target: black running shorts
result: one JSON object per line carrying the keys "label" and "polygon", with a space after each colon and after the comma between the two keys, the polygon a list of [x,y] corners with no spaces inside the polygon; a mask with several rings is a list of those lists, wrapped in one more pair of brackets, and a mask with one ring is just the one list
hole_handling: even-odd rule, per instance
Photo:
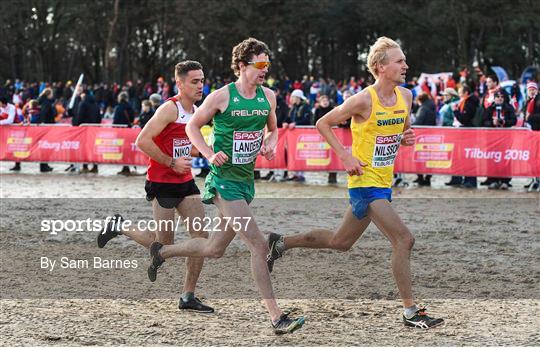
{"label": "black running shorts", "polygon": [[151,202],[155,197],[161,207],[170,209],[178,206],[185,197],[192,195],[200,195],[200,192],[193,179],[184,183],[162,183],[147,181],[145,183],[146,199]]}

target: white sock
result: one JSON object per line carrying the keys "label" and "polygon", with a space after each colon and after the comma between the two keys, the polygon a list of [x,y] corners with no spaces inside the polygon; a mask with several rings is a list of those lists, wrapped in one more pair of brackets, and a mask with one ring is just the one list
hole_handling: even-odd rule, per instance
{"label": "white sock", "polygon": [[282,237],[277,241],[276,242],[275,247],[277,251],[282,255],[285,250],[284,238]]}
{"label": "white sock", "polygon": [[408,319],[412,318],[416,313],[418,311],[418,307],[415,305],[413,305],[413,306],[405,308],[404,311],[404,316]]}

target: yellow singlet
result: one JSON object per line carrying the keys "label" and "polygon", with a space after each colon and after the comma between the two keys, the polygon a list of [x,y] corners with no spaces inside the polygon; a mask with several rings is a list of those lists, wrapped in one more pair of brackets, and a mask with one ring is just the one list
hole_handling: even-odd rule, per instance
{"label": "yellow singlet", "polygon": [[371,86],[367,88],[370,94],[372,103],[371,113],[367,121],[360,123],[355,123],[353,118],[351,124],[352,142],[352,155],[367,164],[363,169],[363,174],[359,176],[348,176],[348,188],[367,187],[374,187],[387,188],[391,187],[393,176],[394,161],[398,152],[407,115],[409,113],[407,105],[398,87],[395,87],[394,91],[397,97],[396,104],[390,107],[383,106],[380,101],[374,88]]}

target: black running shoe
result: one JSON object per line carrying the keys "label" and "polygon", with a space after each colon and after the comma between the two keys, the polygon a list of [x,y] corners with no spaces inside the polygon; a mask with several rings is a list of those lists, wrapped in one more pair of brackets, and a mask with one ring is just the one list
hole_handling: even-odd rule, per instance
{"label": "black running shoe", "polygon": [[436,319],[432,318],[427,315],[425,307],[421,307],[416,311],[415,315],[411,318],[407,318],[403,314],[403,319],[405,327],[412,327],[416,328],[427,329],[435,327],[443,324],[444,320],[440,318]]}
{"label": "black running shoe", "polygon": [[115,214],[110,221],[108,221],[103,231],[98,234],[97,239],[97,243],[99,248],[103,248],[108,242],[110,240],[121,234],[120,227],[121,222],[125,219],[119,214]]}
{"label": "black running shoe", "polygon": [[281,251],[283,247],[283,236],[279,234],[275,233],[270,233],[268,239],[269,253],[267,256],[267,266],[270,273],[273,271],[274,261],[283,256]]}
{"label": "black running shoe", "polygon": [[153,242],[150,246],[151,263],[147,270],[148,276],[150,281],[153,282],[156,280],[157,276],[157,272],[159,268],[165,261],[159,254],[160,249],[164,246],[162,244],[158,242]]}
{"label": "black running shoe", "polygon": [[198,297],[191,298],[189,301],[185,302],[181,296],[179,304],[179,309],[182,310],[191,311],[201,313],[211,313],[215,312],[213,308],[202,303]]}
{"label": "black running shoe", "polygon": [[280,335],[294,332],[302,327],[305,321],[304,317],[302,316],[293,319],[289,318],[289,313],[285,311],[280,317],[276,324],[272,323],[274,330],[275,334]]}

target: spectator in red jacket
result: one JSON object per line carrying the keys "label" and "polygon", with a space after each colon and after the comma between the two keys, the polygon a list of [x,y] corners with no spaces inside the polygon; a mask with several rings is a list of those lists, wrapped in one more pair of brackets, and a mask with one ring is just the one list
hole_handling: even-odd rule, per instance
{"label": "spectator in red jacket", "polygon": [[[527,83],[527,93],[528,101],[526,105],[526,116],[525,120],[532,130],[536,131],[540,131],[540,95],[538,92],[538,85],[535,81],[531,81]],[[540,190],[540,177],[534,178],[534,179],[524,187],[527,188],[531,191],[536,190]]]}
{"label": "spectator in red jacket", "polygon": [[[17,116],[16,107],[12,104],[8,102],[8,98],[5,96],[0,96],[0,125],[4,125],[8,126],[14,123]],[[9,169],[12,171],[21,171],[20,162],[15,162],[15,166]]]}
{"label": "spectator in red jacket", "polygon": [[527,91],[528,101],[526,105],[526,122],[530,125],[531,129],[536,131],[540,131],[540,94],[538,94],[538,85],[535,81],[531,81],[527,83]]}

